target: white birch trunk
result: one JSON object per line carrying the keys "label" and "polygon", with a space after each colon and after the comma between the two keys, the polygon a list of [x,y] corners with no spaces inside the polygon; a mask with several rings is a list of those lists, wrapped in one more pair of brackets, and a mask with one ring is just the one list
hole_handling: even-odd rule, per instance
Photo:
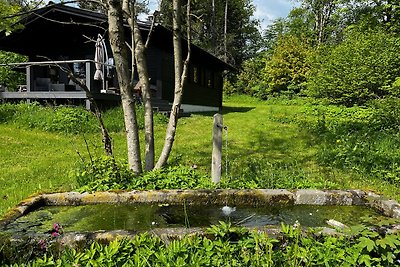
{"label": "white birch trunk", "polygon": [[142,95],[144,107],[144,115],[145,137],[145,170],[148,171],[152,170],[154,167],[154,132],[153,113],[153,109],[151,99],[150,85],[148,72],[147,65],[147,61],[145,53],[145,48],[136,19],[133,23],[133,30],[135,42],[135,56],[137,64],[137,68]]}
{"label": "white birch trunk", "polygon": [[130,73],[129,69],[127,48],[125,42],[125,38],[123,24],[121,1],[107,0],[108,14],[107,12],[109,27],[109,39],[114,58],[121,94],[121,98],[124,115],[125,127],[127,139],[128,159],[130,169],[137,174],[142,172],[139,138],[135,107],[135,100],[133,94],[132,86],[130,84]]}
{"label": "white birch trunk", "polygon": [[183,95],[183,87],[187,77],[188,66],[191,52],[190,47],[190,0],[188,1],[187,8],[187,15],[188,53],[185,62],[182,64],[182,54],[181,29],[181,17],[180,19],[181,4],[181,0],[173,0],[173,36],[174,58],[175,86],[174,84],[174,99],[166,132],[164,146],[159,159],[155,167],[157,169],[165,165],[171,152],[175,137],[179,113]]}

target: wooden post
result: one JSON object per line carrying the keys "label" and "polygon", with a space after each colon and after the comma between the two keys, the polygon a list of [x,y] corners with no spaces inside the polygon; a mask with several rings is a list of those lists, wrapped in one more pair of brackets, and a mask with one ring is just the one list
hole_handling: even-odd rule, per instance
{"label": "wooden post", "polygon": [[221,178],[222,160],[222,140],[223,122],[223,118],[221,114],[218,113],[214,115],[213,136],[213,141],[212,162],[211,170],[212,182],[215,183],[219,183]]}
{"label": "wooden post", "polygon": [[[26,88],[27,92],[35,91],[34,84],[34,79],[33,66],[29,66],[29,64],[26,68]],[[31,103],[31,99],[27,98],[26,101],[27,103]]]}
{"label": "wooden post", "polygon": [[[85,64],[85,83],[90,92],[91,90],[92,92],[93,87],[92,89],[93,84],[92,83],[92,62],[88,61]],[[89,100],[87,99],[86,98],[85,105],[87,110],[90,110],[91,108],[91,104]]]}
{"label": "wooden post", "polygon": [[27,92],[34,91],[34,82],[33,67],[29,65],[26,68],[26,86]]}
{"label": "wooden post", "polygon": [[92,62],[88,61],[85,64],[85,81],[86,85],[90,92],[93,89],[92,87],[93,86],[92,83]]}

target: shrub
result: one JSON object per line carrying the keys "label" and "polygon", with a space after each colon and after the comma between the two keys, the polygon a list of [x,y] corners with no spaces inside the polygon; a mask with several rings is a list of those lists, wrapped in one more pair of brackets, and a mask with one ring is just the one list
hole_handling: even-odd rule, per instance
{"label": "shrub", "polygon": [[92,158],[87,162],[82,164],[81,168],[75,171],[71,172],[70,175],[74,176],[79,186],[86,188],[91,186],[90,191],[98,190],[99,191],[103,191],[111,189],[122,189],[127,186],[134,176],[132,172],[130,172],[128,167],[125,163],[116,161],[113,157],[104,156],[97,158]]}
{"label": "shrub", "polygon": [[257,57],[247,60],[242,64],[242,68],[241,72],[237,75],[236,79],[237,79],[234,86],[237,93],[241,93],[249,95],[255,96],[262,99],[266,98],[266,89],[267,85],[265,83],[263,79],[263,72],[265,68],[266,64],[267,56],[265,53],[260,53]]}
{"label": "shrub", "polygon": [[137,176],[129,170],[128,166],[125,162],[117,161],[113,158],[109,157],[103,157],[90,160],[80,168],[70,174],[77,180],[81,191],[103,191],[113,189],[139,190],[160,189],[183,189],[210,188],[213,186],[209,177],[191,168],[182,166],[173,166],[151,171]]}
{"label": "shrub", "polygon": [[[4,66],[0,66],[0,85],[6,86],[9,91],[16,91],[16,90],[19,84],[20,85],[25,84],[25,76],[23,73],[15,71],[12,67]],[[22,62],[27,61],[27,57],[10,52],[0,51],[0,64],[5,64]],[[0,22],[0,29],[1,27],[1,23],[3,22]],[[4,13],[1,14],[5,15]]]}
{"label": "shrub", "polygon": [[294,36],[286,35],[288,36],[283,36],[279,39],[277,44],[273,51],[271,58],[267,62],[265,70],[265,75],[264,79],[268,85],[267,94],[280,94],[284,93],[288,94],[298,94],[304,89],[310,67],[309,59],[313,53],[311,47],[304,41]]}
{"label": "shrub", "polygon": [[18,105],[17,105],[6,103],[0,105],[0,123],[4,123],[11,122],[15,116],[18,112]]}
{"label": "shrub", "polygon": [[390,95],[398,96],[398,92],[393,89],[392,85],[400,71],[400,59],[397,54],[400,49],[399,38],[379,30],[375,31],[359,32],[353,30],[349,31],[344,41],[340,44],[334,47],[327,47],[316,56],[313,61],[308,81],[308,93],[312,96],[329,99],[334,103],[348,106],[365,104],[368,100],[381,98]]}

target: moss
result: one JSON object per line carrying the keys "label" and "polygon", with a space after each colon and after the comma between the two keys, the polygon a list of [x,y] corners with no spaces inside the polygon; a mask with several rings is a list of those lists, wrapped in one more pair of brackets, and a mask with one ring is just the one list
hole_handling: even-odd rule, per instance
{"label": "moss", "polygon": [[84,195],[81,199],[81,204],[85,204],[102,203],[118,203],[118,194],[114,193],[106,192],[98,192],[96,193]]}

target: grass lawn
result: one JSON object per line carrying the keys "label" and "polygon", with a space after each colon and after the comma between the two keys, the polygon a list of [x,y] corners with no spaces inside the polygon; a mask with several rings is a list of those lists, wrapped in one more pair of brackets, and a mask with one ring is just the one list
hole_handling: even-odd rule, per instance
{"label": "grass lawn", "polygon": [[[303,116],[305,111],[304,101],[261,101],[248,97],[228,97],[224,103],[224,124],[229,128],[224,137],[227,141],[224,145],[224,160],[227,159],[227,164],[224,163],[224,179],[234,179],[238,176],[248,176],[257,175],[269,181],[272,187],[280,185],[291,188],[296,187],[358,189],[373,190],[399,200],[400,188],[392,183],[377,179],[370,175],[362,175],[353,168],[327,166],[317,160],[323,146],[321,140],[296,118]],[[77,183],[69,175],[70,171],[78,166],[82,159],[88,160],[89,152],[93,156],[102,154],[100,136],[96,134],[85,134],[85,136],[51,133],[35,129],[18,128],[15,124],[0,124],[0,216],[32,193],[75,189]],[[176,139],[170,160],[171,164],[197,165],[200,171],[209,173],[211,162],[211,139],[213,118],[211,114],[196,114],[189,117],[180,119]],[[112,133],[115,154],[117,158],[126,158],[126,149],[124,133]],[[165,125],[156,125],[156,153],[160,152],[164,139]],[[88,150],[84,141],[88,143]]]}

